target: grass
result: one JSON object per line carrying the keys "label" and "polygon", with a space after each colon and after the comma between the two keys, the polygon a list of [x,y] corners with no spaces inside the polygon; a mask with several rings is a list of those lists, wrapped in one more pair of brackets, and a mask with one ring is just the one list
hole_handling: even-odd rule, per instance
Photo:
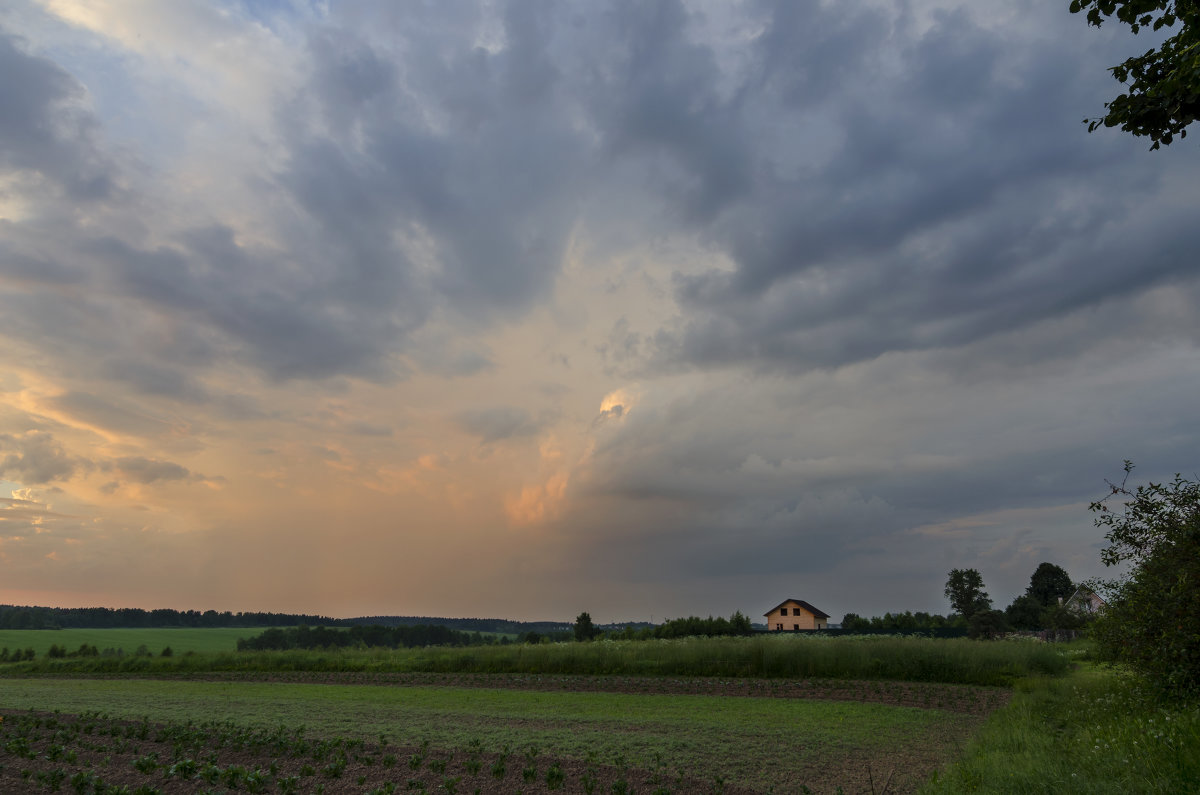
{"label": "grass", "polygon": [[254,672],[285,671],[441,672],[486,673],[646,675],[874,679],[1004,686],[1029,675],[1060,675],[1070,667],[1067,658],[1049,644],[1033,642],[977,642],[964,639],[865,636],[840,638],[759,636],[744,638],[696,638],[667,640],[428,648],[390,651],[368,650],[212,653],[168,658],[126,658],[44,659],[0,666],[0,675],[89,674],[185,674],[211,671]]}
{"label": "grass", "polygon": [[39,656],[45,656],[52,644],[73,652],[86,643],[102,651],[106,649],[121,649],[127,654],[132,654],[142,645],[153,654],[160,654],[163,648],[170,647],[175,654],[191,652],[202,653],[231,652],[236,650],[238,639],[251,637],[262,632],[262,628],[135,628],[123,629],[0,630],[0,648],[7,648],[11,651],[33,648]]}
{"label": "grass", "polygon": [[[750,786],[795,792],[803,782],[876,760],[878,771],[894,753],[911,754],[914,736],[922,739],[928,767],[943,761],[979,723],[979,719],[948,712],[871,704],[764,698],[513,691],[446,687],[400,687],[136,680],[0,679],[0,704],[9,709],[55,709],[73,713],[95,711],[132,718],[147,716],[153,721],[227,721],[264,726],[305,726],[307,736],[340,736],[373,740],[383,733],[396,745],[418,745],[426,740],[435,748],[462,748],[477,740],[490,750],[538,748],[544,753],[577,759],[624,760],[637,767],[653,768],[664,759],[691,775],[708,781],[717,777]],[[771,765],[763,765],[761,749],[771,749]]]}
{"label": "grass", "polygon": [[994,713],[960,761],[924,790],[927,795],[946,793],[1105,793],[1167,793],[1200,792],[1200,704],[1165,704],[1134,678],[1113,669],[1085,668],[1060,680],[1034,679],[1020,684],[1010,705]]}

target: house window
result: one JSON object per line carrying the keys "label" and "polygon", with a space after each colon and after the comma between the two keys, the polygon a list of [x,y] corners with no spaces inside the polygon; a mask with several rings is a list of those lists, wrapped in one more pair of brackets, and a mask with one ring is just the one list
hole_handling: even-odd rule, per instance
{"label": "house window", "polygon": [[781,615],[784,616],[788,615],[788,608],[784,607],[782,608],[781,609]]}
{"label": "house window", "polygon": [[793,629],[798,631],[800,628],[799,624],[794,624],[793,627]]}
{"label": "house window", "polygon": [[779,630],[783,630],[783,625],[782,623],[778,623],[776,626],[776,629]]}

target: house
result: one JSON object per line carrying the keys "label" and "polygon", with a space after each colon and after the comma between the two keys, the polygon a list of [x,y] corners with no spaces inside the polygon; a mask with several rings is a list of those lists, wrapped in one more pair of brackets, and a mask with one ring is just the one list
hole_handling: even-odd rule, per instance
{"label": "house", "polygon": [[1094,615],[1106,608],[1106,602],[1092,590],[1084,586],[1080,586],[1064,604],[1068,610],[1083,615]]}
{"label": "house", "polygon": [[824,629],[828,628],[828,621],[829,615],[805,601],[792,598],[786,600],[765,614],[768,631],[790,631]]}

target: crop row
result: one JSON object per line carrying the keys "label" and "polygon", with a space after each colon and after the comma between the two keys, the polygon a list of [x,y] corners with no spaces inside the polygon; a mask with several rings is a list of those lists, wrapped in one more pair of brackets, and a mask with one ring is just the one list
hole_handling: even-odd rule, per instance
{"label": "crop row", "polygon": [[584,762],[543,757],[535,746],[518,753],[509,747],[490,752],[477,740],[451,751],[431,749],[427,741],[416,747],[395,747],[382,735],[375,744],[358,739],[305,737],[304,729],[247,727],[226,723],[158,723],[116,720],[94,712],[75,716],[29,712],[0,714],[0,791],[14,789],[74,792],[78,795],[150,795],[173,792],[322,793],[356,792],[372,795],[400,792],[484,793],[500,791],[602,793],[652,792],[661,795],[677,792],[731,791],[719,780],[704,785],[660,764],[656,771],[632,771],[620,758],[605,766],[594,758]]}

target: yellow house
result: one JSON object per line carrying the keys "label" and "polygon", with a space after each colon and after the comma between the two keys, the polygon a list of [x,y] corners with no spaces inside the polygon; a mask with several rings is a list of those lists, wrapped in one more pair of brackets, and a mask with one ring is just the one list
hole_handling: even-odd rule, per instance
{"label": "yellow house", "polygon": [[802,600],[794,599],[788,599],[765,614],[768,631],[788,631],[826,629],[829,615]]}

